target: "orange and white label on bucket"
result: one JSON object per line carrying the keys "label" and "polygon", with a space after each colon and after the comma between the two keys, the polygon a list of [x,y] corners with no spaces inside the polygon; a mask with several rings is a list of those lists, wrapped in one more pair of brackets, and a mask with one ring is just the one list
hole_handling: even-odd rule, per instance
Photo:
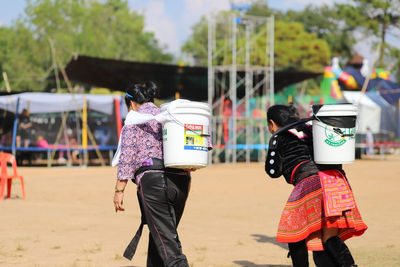
{"label": "orange and white label on bucket", "polygon": [[185,124],[184,131],[184,149],[187,150],[191,150],[208,151],[207,145],[206,147],[204,143],[203,131],[204,129],[203,125],[189,124]]}

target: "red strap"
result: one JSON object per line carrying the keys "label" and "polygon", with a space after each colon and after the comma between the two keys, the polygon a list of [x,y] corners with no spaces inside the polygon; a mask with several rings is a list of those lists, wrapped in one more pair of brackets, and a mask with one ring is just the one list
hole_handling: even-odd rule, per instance
{"label": "red strap", "polygon": [[305,161],[300,162],[298,165],[296,165],[291,174],[290,183],[291,184],[293,184],[293,176],[297,168],[302,164],[311,160],[307,160]]}

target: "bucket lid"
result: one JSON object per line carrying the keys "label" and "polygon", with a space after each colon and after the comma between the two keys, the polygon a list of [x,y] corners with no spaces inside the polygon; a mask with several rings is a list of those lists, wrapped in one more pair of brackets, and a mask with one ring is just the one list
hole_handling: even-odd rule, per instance
{"label": "bucket lid", "polygon": [[357,116],[357,114],[358,110],[356,106],[351,104],[332,104],[328,105],[313,105],[312,108],[313,115],[315,115],[319,117],[334,116]]}
{"label": "bucket lid", "polygon": [[181,99],[168,103],[162,104],[160,107],[161,111],[163,111],[167,110],[172,104],[174,109],[187,108],[202,109],[208,112],[211,112],[211,110],[208,104],[200,102],[191,101],[182,99]]}

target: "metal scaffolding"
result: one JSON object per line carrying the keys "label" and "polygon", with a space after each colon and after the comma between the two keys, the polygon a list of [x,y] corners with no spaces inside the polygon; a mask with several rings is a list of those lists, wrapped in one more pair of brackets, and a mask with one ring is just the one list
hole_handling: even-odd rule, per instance
{"label": "metal scaffolding", "polygon": [[209,161],[218,162],[235,163],[240,160],[248,162],[252,160],[265,161],[265,145],[268,132],[264,114],[267,107],[274,103],[274,17],[260,17],[244,15],[235,12],[228,15],[223,15],[209,19],[208,24],[208,101],[212,109],[212,128],[214,149]]}

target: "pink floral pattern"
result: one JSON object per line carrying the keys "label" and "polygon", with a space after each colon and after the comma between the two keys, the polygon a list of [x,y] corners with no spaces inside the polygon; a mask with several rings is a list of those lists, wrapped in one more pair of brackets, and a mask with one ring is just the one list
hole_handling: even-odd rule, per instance
{"label": "pink floral pattern", "polygon": [[[133,179],[135,171],[147,160],[150,158],[156,158],[163,159],[162,142],[162,126],[163,125],[154,120],[153,120],[147,123],[136,125],[125,125],[122,130],[121,137],[121,154],[119,160],[117,175],[118,179],[122,180]],[[155,115],[160,113],[160,109],[152,103],[143,103],[138,110],[139,113],[145,113]]]}

